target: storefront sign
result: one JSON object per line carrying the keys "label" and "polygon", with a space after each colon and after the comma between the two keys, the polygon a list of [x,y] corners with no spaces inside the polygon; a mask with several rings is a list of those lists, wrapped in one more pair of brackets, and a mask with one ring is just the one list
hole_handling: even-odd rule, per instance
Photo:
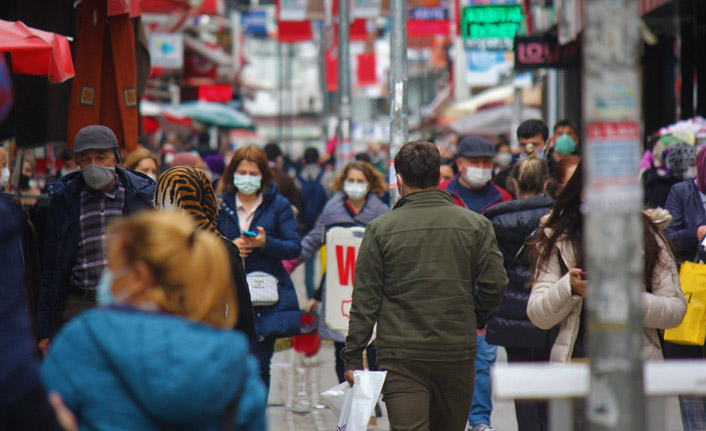
{"label": "storefront sign", "polygon": [[326,300],[324,305],[327,325],[332,329],[339,330],[347,334],[351,305],[356,261],[365,228],[356,227],[350,228],[335,227],[326,234],[327,256]]}
{"label": "storefront sign", "polygon": [[514,40],[515,68],[521,70],[544,68],[577,68],[580,63],[580,59],[579,44],[575,41],[563,46],[560,45],[557,36],[546,35],[544,36],[516,36]]}
{"label": "storefront sign", "polygon": [[521,4],[513,4],[511,5],[495,5],[464,7],[461,19],[461,32],[466,48],[508,50],[512,49],[514,38],[525,18]]}

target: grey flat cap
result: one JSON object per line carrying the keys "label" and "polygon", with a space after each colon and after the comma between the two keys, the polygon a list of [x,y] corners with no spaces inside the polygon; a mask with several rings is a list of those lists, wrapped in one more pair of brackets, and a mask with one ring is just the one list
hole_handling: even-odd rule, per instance
{"label": "grey flat cap", "polygon": [[118,149],[118,144],[116,136],[110,128],[100,125],[92,125],[82,128],[76,135],[74,142],[74,152],[78,154],[83,151],[94,149]]}

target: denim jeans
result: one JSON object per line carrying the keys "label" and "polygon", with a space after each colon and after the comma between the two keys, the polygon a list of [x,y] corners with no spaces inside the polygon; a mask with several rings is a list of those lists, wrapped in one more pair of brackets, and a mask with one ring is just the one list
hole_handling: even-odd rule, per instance
{"label": "denim jeans", "polygon": [[475,359],[475,381],[472,404],[469,416],[469,422],[471,426],[482,424],[486,424],[490,425],[490,418],[492,410],[492,403],[490,381],[490,368],[495,363],[497,355],[497,346],[488,344],[485,339],[485,335],[477,336],[477,355]]}

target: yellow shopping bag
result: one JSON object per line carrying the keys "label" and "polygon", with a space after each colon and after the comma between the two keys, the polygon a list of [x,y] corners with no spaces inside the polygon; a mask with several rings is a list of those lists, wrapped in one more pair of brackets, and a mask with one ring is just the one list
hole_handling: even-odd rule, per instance
{"label": "yellow shopping bag", "polygon": [[688,345],[703,345],[706,338],[706,264],[699,264],[691,262],[684,262],[681,267],[680,272],[680,281],[682,290],[688,302],[687,311],[682,322],[678,327],[671,329],[667,329],[664,333],[664,340],[672,343]]}

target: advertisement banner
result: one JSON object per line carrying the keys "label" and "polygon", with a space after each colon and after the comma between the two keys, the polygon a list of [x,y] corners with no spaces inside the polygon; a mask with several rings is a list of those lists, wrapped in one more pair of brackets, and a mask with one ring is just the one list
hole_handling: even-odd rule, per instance
{"label": "advertisement banner", "polygon": [[513,46],[513,40],[525,19],[522,5],[516,4],[503,5],[473,6],[463,8],[461,18],[461,34],[466,48],[473,49],[504,50],[511,50]]}
{"label": "advertisement banner", "polygon": [[328,231],[326,237],[327,267],[326,283],[325,322],[329,328],[341,331],[345,334],[347,333],[350,313],[356,261],[365,228],[359,227],[347,228],[335,227]]}
{"label": "advertisement banner", "polygon": [[182,33],[154,33],[149,36],[149,46],[151,67],[167,69],[181,69],[184,64],[184,41]]}

